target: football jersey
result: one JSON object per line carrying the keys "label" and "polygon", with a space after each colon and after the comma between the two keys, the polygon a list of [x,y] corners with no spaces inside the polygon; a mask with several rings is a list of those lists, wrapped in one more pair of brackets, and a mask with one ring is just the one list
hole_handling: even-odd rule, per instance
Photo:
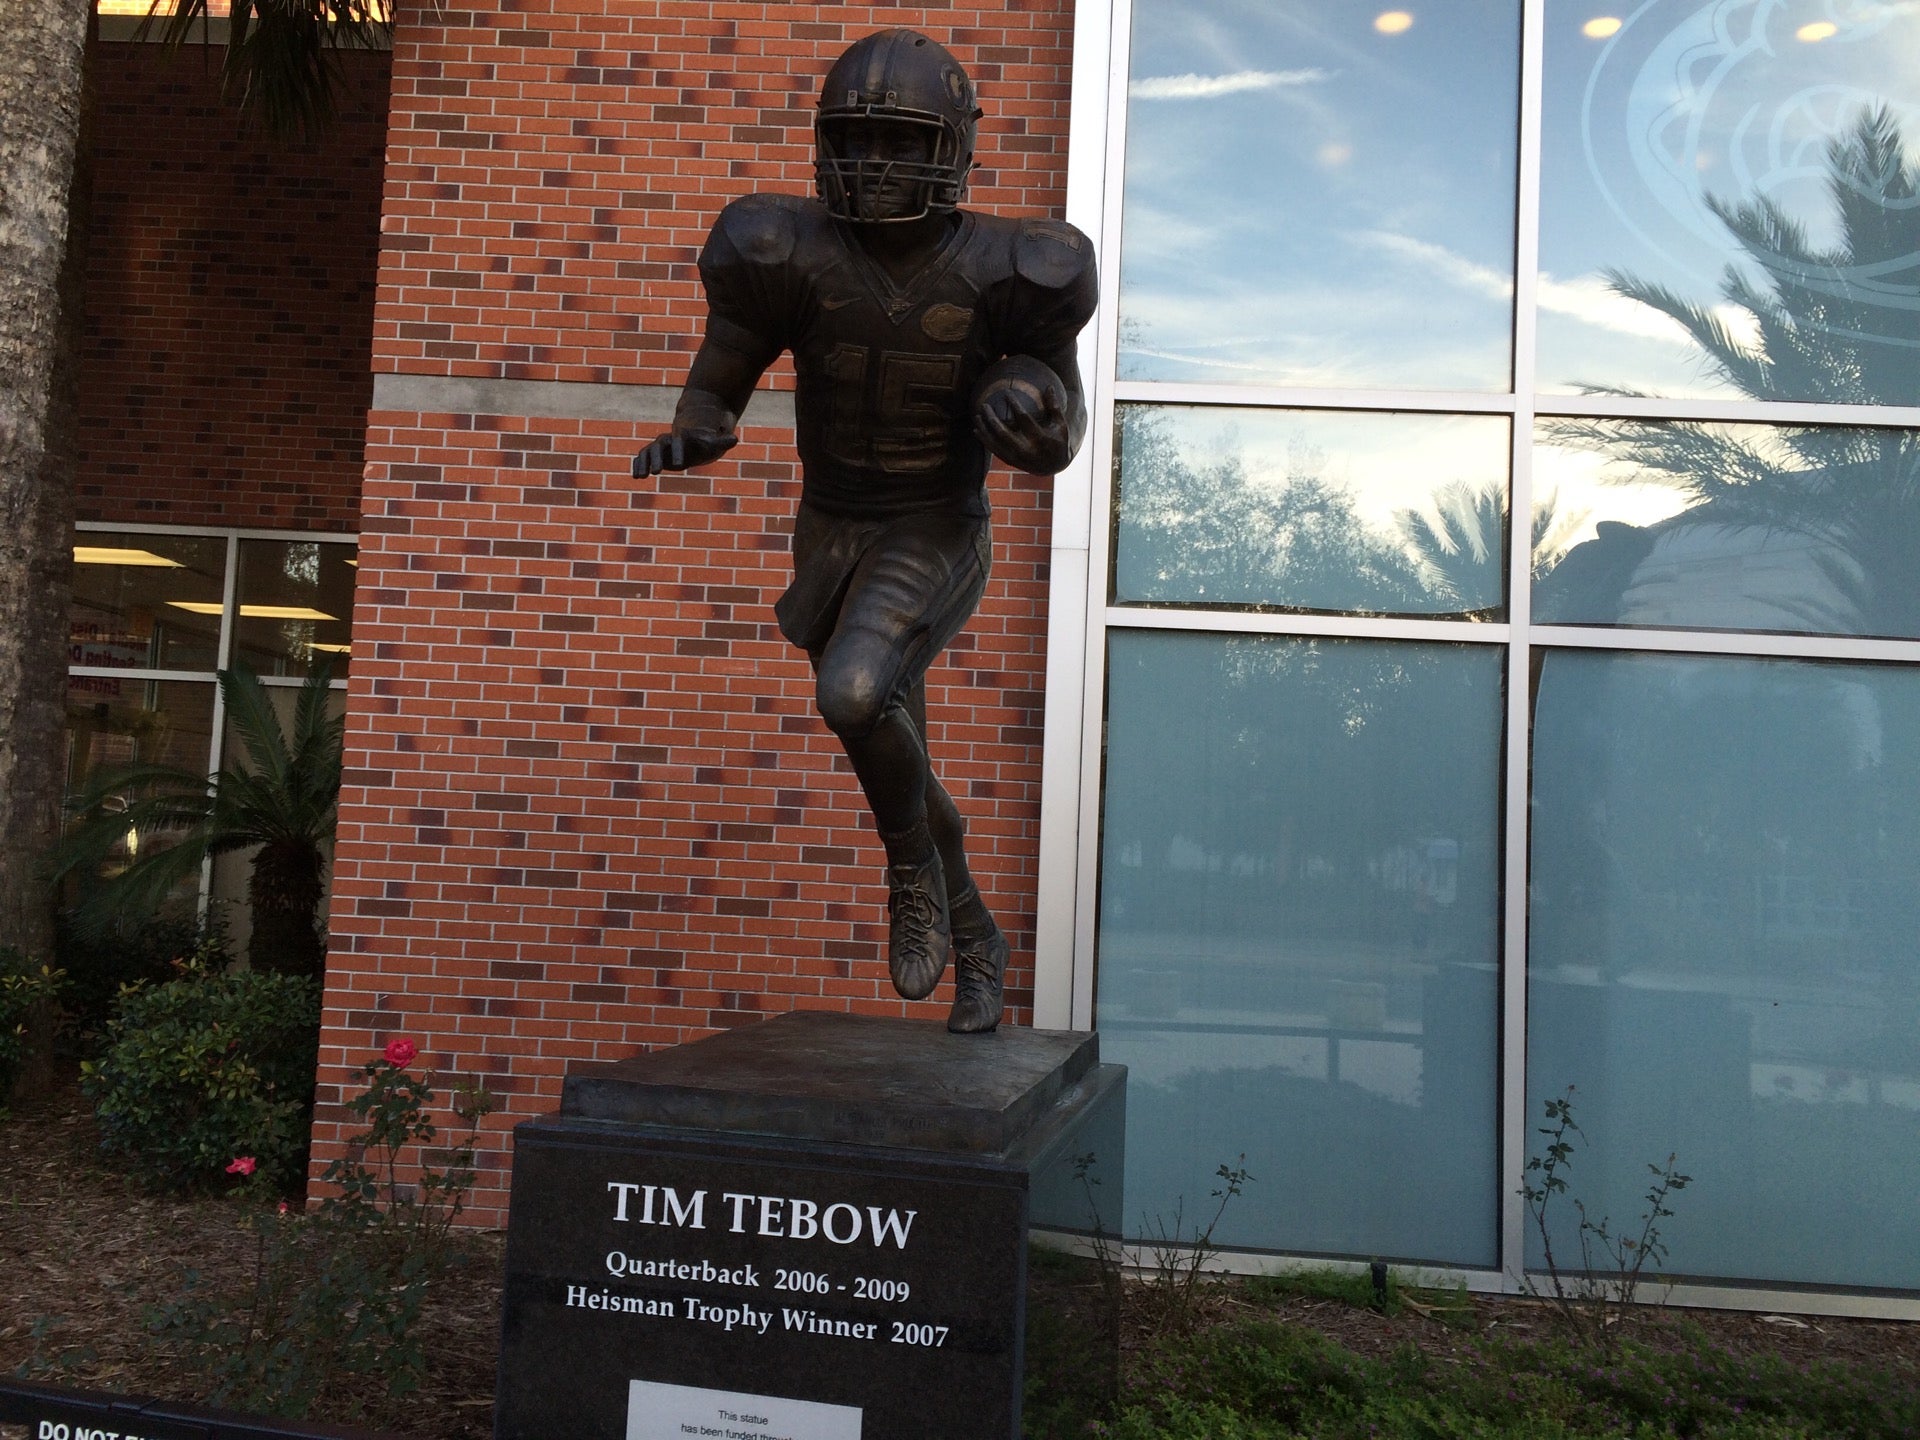
{"label": "football jersey", "polygon": [[755,194],[729,203],[713,227],[698,264],[709,303],[709,334],[747,354],[771,360],[783,349],[795,355],[797,435],[805,502],[828,513],[876,519],[932,510],[985,516],[988,453],[972,428],[972,399],[983,370],[1009,353],[1051,358],[1069,347],[1096,307],[1097,286],[1092,246],[1084,234],[1066,223],[960,211],[945,243],[905,284],[897,284],[817,200],[784,194]]}

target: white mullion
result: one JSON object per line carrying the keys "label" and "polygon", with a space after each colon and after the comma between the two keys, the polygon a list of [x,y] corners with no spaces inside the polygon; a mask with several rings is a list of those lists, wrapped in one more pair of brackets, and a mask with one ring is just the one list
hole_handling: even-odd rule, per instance
{"label": "white mullion", "polygon": [[[222,614],[217,653],[217,667],[223,670],[231,667],[236,624],[240,537],[238,531],[228,530],[226,534],[226,567],[224,576]],[[214,686],[209,759],[209,774],[218,773],[224,762],[225,738],[225,700],[223,688],[217,682]],[[198,914],[203,927],[210,907],[213,879],[213,857],[210,853],[202,862]]]}
{"label": "white mullion", "polygon": [[1576,417],[1686,420],[1733,423],[1891,427],[1898,428],[1920,427],[1920,407],[1708,399],[1674,399],[1655,397],[1591,395],[1573,396],[1541,395],[1535,404],[1539,414]]}
{"label": "white mullion", "polygon": [[1130,0],[1114,0],[1111,6],[1105,106],[1106,160],[1099,245],[1103,263],[1095,368],[1102,381],[1096,410],[1090,421],[1091,500],[1086,593],[1087,636],[1083,676],[1083,727],[1080,738],[1079,846],[1074,936],[1073,1025],[1081,1030],[1094,1028],[1095,975],[1094,970],[1106,718],[1107,614],[1113,505],[1116,387],[1110,382],[1116,371],[1119,339],[1119,283],[1131,36]]}
{"label": "white mullion", "polygon": [[218,679],[214,671],[169,670],[139,667],[69,666],[67,673],[72,676],[122,679],[140,681],[172,681],[210,683]]}
{"label": "white mullion", "polygon": [[1511,394],[1470,391],[1425,391],[1374,389],[1336,389],[1148,381],[1116,381],[1113,388],[1116,400],[1156,404],[1299,409],[1437,412],[1442,413],[1511,414],[1515,403]]}
{"label": "white mullion", "polygon": [[1920,640],[1910,640],[1748,632],[1645,630],[1551,625],[1535,627],[1534,644],[1545,647],[1694,654],[1742,658],[1780,658],[1825,661],[1920,664]]}
{"label": "white mullion", "polygon": [[[1112,390],[1117,401],[1192,406],[1482,414],[1515,414],[1524,402],[1536,414],[1584,418],[1691,420],[1733,424],[1860,426],[1883,428],[1920,428],[1920,407],[1593,395],[1541,395],[1534,391],[1531,369],[1522,369],[1521,328],[1530,351],[1536,324],[1532,301],[1537,288],[1537,233],[1525,236],[1524,250],[1536,256],[1533,270],[1515,269],[1515,367],[1517,395],[1479,392],[1309,388],[1150,381],[1116,381]],[[1537,221],[1538,174],[1522,204],[1531,204]]]}
{"label": "white mullion", "polygon": [[[1099,445],[1090,443],[1054,481],[1048,593],[1044,722],[1041,759],[1041,803],[1034,952],[1033,1024],[1047,1028],[1076,1028],[1076,976],[1081,965],[1077,920],[1084,901],[1080,880],[1084,772],[1081,757],[1086,731],[1088,651],[1095,638],[1089,626],[1090,544],[1100,486]],[[1069,126],[1066,219],[1092,236],[1104,236],[1108,189],[1109,141],[1105,123],[1113,16],[1109,7],[1087,4],[1075,13],[1070,114],[1083,120]],[[1099,329],[1091,328],[1080,336],[1078,352],[1092,436],[1097,439],[1111,414],[1109,374],[1100,361]]]}
{"label": "white mullion", "polygon": [[1528,884],[1530,853],[1530,812],[1532,436],[1536,402],[1537,300],[1543,100],[1544,0],[1526,0],[1522,8],[1513,303],[1513,386],[1509,523],[1508,645],[1506,671],[1503,784],[1499,1114],[1499,1269],[1506,1288],[1524,1289],[1526,1213],[1522,1194],[1528,1130],[1526,1117]]}
{"label": "white mullion", "polygon": [[81,533],[115,533],[169,535],[205,538],[263,539],[276,541],[333,543],[357,548],[358,536],[352,533],[334,532],[278,530],[265,528],[201,526],[144,522],[76,521],[75,530]]}
{"label": "white mullion", "polygon": [[1108,606],[1104,618],[1107,629],[1193,631],[1204,633],[1398,640],[1441,643],[1504,644],[1510,639],[1510,626],[1496,622],[1483,623],[1411,617],[1367,617],[1351,615],[1281,613],[1252,611],[1206,611]]}

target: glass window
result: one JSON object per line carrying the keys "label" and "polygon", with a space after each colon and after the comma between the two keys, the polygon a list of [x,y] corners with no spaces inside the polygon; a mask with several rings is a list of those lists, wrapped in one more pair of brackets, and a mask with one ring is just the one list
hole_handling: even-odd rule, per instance
{"label": "glass window", "polygon": [[1504,613],[1509,421],[1498,417],[1124,405],[1117,409],[1118,502],[1113,588],[1116,603],[1170,603],[1362,613],[1497,618]]}
{"label": "glass window", "polygon": [[240,544],[239,604],[235,632],[235,657],[263,675],[304,676],[312,665],[329,661],[336,679],[349,673],[355,548],[334,542],[247,540]]}
{"label": "glass window", "polygon": [[1546,389],[1868,404],[1915,404],[1920,388],[1920,232],[1913,148],[1920,140],[1920,11],[1909,5],[1792,0],[1766,4],[1660,0],[1613,12],[1588,0],[1547,0],[1539,293],[1538,381]]}
{"label": "glass window", "polygon": [[1501,390],[1509,384],[1519,5],[1460,5],[1413,12],[1287,0],[1139,0],[1133,5],[1120,284],[1120,378],[1291,386]]}
{"label": "glass window", "polygon": [[167,681],[81,675],[68,677],[69,791],[79,788],[94,770],[137,764],[159,764],[202,773],[209,772],[214,686],[209,682]]}
{"label": "glass window", "polygon": [[[227,556],[236,543],[233,532],[113,531],[88,528],[77,531],[68,695],[69,791],[79,788],[97,769],[152,762],[204,775],[213,771],[213,719],[227,597]],[[357,547],[348,539],[237,539],[238,562],[231,630],[232,660],[280,682],[268,690],[283,716],[290,715],[300,679],[321,658],[332,662],[337,704],[344,707]],[[245,857],[228,857],[215,865],[216,898],[225,899],[245,870]],[[192,672],[192,678],[151,681],[117,672],[150,669]],[[130,837],[130,845],[169,843],[166,836]],[[245,759],[228,735],[228,759]],[[234,932],[244,938],[245,920],[239,919]]]}
{"label": "glass window", "polygon": [[1496,1262],[1496,1131],[1501,653],[1492,647],[1122,631],[1111,636],[1097,1014],[1104,1056],[1129,1065],[1128,1223],[1202,1205],[1216,1168],[1243,1153],[1256,1181],[1229,1210],[1215,1238],[1233,1246],[1480,1265]]}
{"label": "glass window", "polygon": [[[212,681],[160,681],[92,675],[71,675],[67,691],[68,791],[73,794],[87,784],[95,772],[139,764],[165,765],[201,775],[209,774],[215,691]],[[165,847],[177,842],[177,836],[165,830],[142,833],[128,832],[111,864],[121,866],[144,845]],[[182,887],[190,895],[197,886],[197,881]]]}
{"label": "glass window", "polygon": [[1920,432],[1888,428],[1798,427],[1600,419],[1544,419],[1537,426],[1535,455],[1536,533],[1555,537],[1536,551],[1534,613],[1542,622],[1920,638]]}
{"label": "glass window", "polygon": [[1920,669],[1811,662],[1553,651],[1544,659],[1535,699],[1529,1003],[1529,1116],[1573,1084],[1576,1116],[1591,1144],[1576,1160],[1575,1182],[1592,1215],[1631,1220],[1643,1211],[1647,1166],[1673,1153],[1693,1182],[1663,1227],[1671,1273],[1702,1277],[1883,1287],[1920,1287],[1920,968],[1912,962],[1920,908]]}
{"label": "glass window", "polygon": [[227,541],[214,536],[86,531],[76,536],[73,597],[70,612],[70,664],[77,666],[211,671],[217,664],[222,610],[224,606]]}
{"label": "glass window", "polygon": [[[1566,0],[1419,10],[1295,0],[1119,0],[1127,50],[1125,159],[1102,179],[1118,356],[1095,401],[1113,407],[1112,541],[1089,608],[1089,653],[1106,655],[1107,709],[1087,717],[1104,762],[1093,950],[1093,1012],[1108,1052],[1130,1064],[1129,1223],[1203,1204],[1217,1167],[1245,1151],[1257,1184],[1223,1222],[1229,1247],[1483,1266],[1506,1289],[1541,1255],[1499,1250],[1522,1231],[1515,1140],[1537,1152],[1542,1103],[1572,1086],[1588,1140],[1571,1179],[1592,1212],[1630,1225],[1669,1151],[1696,1181],[1675,1205],[1670,1270],[1705,1280],[1920,1291],[1920,966],[1920,823],[1908,819],[1920,757],[1920,189],[1920,6],[1848,0],[1652,0],[1617,11]],[[1526,1042],[1529,1094],[1496,1116],[1502,1018]],[[1499,940],[1530,934],[1527,1010],[1499,987]],[[1501,789],[1526,777],[1529,854],[1503,850]],[[1522,12],[1540,23],[1538,94],[1517,75]],[[1508,517],[1513,442],[1525,444],[1532,515]],[[1507,672],[1536,676],[1531,726],[1499,699]],[[1446,409],[1524,415],[1415,413],[1383,389],[1439,391]],[[1515,249],[1528,257],[1527,312],[1513,311]],[[1507,585],[1530,569],[1524,626]],[[1419,1174],[1418,1204],[1380,1179]],[[1267,405],[1257,386],[1313,390]]]}

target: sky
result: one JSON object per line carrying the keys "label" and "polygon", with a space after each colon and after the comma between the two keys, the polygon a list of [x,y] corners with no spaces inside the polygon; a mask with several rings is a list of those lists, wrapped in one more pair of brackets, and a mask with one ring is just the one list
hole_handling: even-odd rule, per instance
{"label": "sky", "polygon": [[[1518,4],[1456,3],[1400,9],[1337,0],[1135,0],[1121,266],[1121,378],[1242,385],[1506,392],[1510,383],[1519,67]],[[1871,105],[1888,104],[1920,142],[1920,0],[1654,0],[1632,8],[1595,0],[1547,0],[1536,375],[1544,396],[1592,387],[1736,399],[1671,320],[1609,289],[1610,271],[1658,282],[1718,313],[1736,338],[1751,338],[1751,319],[1719,298],[1723,273],[1738,253],[1706,202],[1766,195],[1824,245],[1836,238],[1825,182],[1825,145]],[[1384,427],[1375,441],[1343,446],[1368,518],[1407,502],[1404,492],[1480,470],[1480,442],[1436,434],[1410,452]],[[1648,523],[1683,507],[1673,494],[1608,482],[1597,455],[1539,449],[1534,489],[1590,516]],[[1288,426],[1239,426],[1239,446],[1250,473],[1283,472]]]}

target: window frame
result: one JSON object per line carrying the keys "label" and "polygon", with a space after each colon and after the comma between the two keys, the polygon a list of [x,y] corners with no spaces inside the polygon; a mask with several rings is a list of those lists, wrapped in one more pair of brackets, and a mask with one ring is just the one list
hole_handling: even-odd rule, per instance
{"label": "window frame", "polygon": [[[1165,629],[1212,633],[1451,641],[1498,646],[1506,654],[1503,751],[1499,1121],[1500,1264],[1493,1270],[1440,1271],[1479,1292],[1526,1294],[1526,1208],[1520,1193],[1532,1130],[1526,1091],[1530,733],[1536,651],[1582,649],[1920,665],[1920,640],[1535,624],[1526,518],[1533,513],[1533,451],[1541,418],[1588,417],[1920,427],[1920,407],[1564,395],[1540,387],[1536,371],[1546,0],[1521,0],[1511,386],[1508,392],[1353,390],[1115,380],[1120,339],[1118,305],[1132,0],[1110,0],[1076,8],[1066,218],[1094,237],[1102,261],[1100,311],[1079,344],[1091,424],[1082,454],[1056,479],[1049,623],[1034,1012],[1036,1026],[1095,1029],[1096,955],[1108,637],[1118,630]],[[1507,619],[1490,623],[1229,611],[1172,605],[1109,605],[1114,517],[1116,406],[1129,403],[1502,415],[1511,422]],[[1738,1284],[1676,1286],[1669,1299],[1684,1304],[1920,1319],[1920,1296]],[[1227,1268],[1250,1273],[1329,1260],[1230,1251],[1219,1258]]]}
{"label": "window frame", "polygon": [[[254,527],[229,527],[95,521],[79,521],[75,525],[74,544],[80,544],[89,534],[150,535],[224,539],[226,548],[221,618],[217,645],[218,663],[214,670],[167,670],[133,667],[67,665],[68,678],[110,678],[140,683],[177,682],[206,684],[212,687],[211,735],[205,773],[212,776],[224,763],[227,725],[224,696],[218,684],[218,671],[231,666],[236,627],[241,543],[252,540],[341,545],[359,553],[359,536],[352,533],[286,530]],[[201,865],[198,904],[203,917],[212,897],[214,860],[210,857]],[[261,676],[261,685],[273,689],[299,690],[306,682],[303,676]],[[351,683],[346,677],[331,680],[329,690],[345,693]]]}

